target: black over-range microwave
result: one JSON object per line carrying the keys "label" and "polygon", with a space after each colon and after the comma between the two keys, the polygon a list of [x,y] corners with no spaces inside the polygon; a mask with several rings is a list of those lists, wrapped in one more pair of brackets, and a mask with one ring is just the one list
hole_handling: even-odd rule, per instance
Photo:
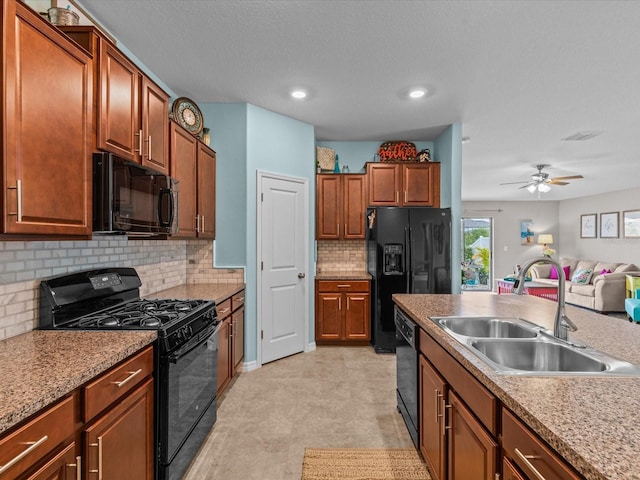
{"label": "black over-range microwave", "polygon": [[93,153],[93,232],[105,234],[124,234],[132,236],[148,236],[174,233],[177,227],[178,197],[178,180],[108,153]]}

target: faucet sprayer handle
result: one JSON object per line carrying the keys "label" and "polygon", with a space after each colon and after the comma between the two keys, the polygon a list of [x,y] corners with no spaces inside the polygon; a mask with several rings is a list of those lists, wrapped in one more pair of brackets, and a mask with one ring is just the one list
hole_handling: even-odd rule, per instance
{"label": "faucet sprayer handle", "polygon": [[562,315],[562,326],[568,330],[569,331],[574,332],[578,330],[578,328],[566,315]]}

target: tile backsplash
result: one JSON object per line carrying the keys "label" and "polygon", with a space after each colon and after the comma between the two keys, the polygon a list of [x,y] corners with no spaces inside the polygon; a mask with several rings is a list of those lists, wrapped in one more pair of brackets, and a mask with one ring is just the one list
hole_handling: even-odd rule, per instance
{"label": "tile backsplash", "polygon": [[319,240],[317,243],[317,256],[316,269],[318,273],[323,272],[361,272],[366,271],[367,267],[366,262],[366,240]]}
{"label": "tile backsplash", "polygon": [[0,340],[24,333],[37,327],[38,289],[41,279],[77,271],[106,267],[134,267],[142,279],[141,296],[147,295],[185,283],[240,283],[244,281],[244,271],[240,269],[213,269],[213,253],[212,242],[207,240],[130,240],[125,237],[104,236],[88,241],[74,241],[0,242]]}

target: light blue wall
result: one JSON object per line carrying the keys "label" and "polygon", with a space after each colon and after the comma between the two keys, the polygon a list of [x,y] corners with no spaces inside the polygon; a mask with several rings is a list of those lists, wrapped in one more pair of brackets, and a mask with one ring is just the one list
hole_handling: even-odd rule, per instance
{"label": "light blue wall", "polygon": [[460,293],[461,269],[455,267],[461,263],[461,222],[461,182],[462,154],[461,143],[462,139],[461,124],[454,123],[438,136],[434,144],[434,158],[441,160],[441,207],[450,207],[452,215],[452,231],[451,235],[452,249],[452,293]]}
{"label": "light blue wall", "polygon": [[219,268],[246,267],[247,228],[246,215],[248,201],[247,192],[247,104],[228,104],[210,103],[199,105],[203,114],[205,127],[210,128],[211,138],[211,146],[216,152],[216,239],[214,243],[214,265]]}
{"label": "light blue wall", "polygon": [[312,274],[315,230],[315,139],[313,126],[249,104],[247,108],[247,161],[246,188],[247,193],[246,220],[247,239],[246,290],[247,305],[245,331],[245,361],[249,362],[257,360],[257,243],[256,212],[257,172],[261,171],[308,179],[309,191],[308,224],[310,261],[307,267],[310,289],[307,293],[309,326],[309,341],[313,341],[314,329]]}
{"label": "light blue wall", "polygon": [[[383,141],[360,142],[350,141],[331,142],[329,141],[318,141],[316,146],[326,147],[334,149],[339,158],[340,166],[348,165],[351,173],[364,172],[366,162],[374,161],[374,157]],[[429,149],[432,154],[432,159],[439,161],[434,155],[434,147],[433,142],[427,141],[423,142],[414,142],[418,151],[425,149]]]}

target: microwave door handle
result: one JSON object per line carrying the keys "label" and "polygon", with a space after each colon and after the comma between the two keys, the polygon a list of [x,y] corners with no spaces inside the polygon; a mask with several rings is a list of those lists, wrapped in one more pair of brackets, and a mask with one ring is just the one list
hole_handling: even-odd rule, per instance
{"label": "microwave door handle", "polygon": [[[160,225],[163,227],[170,227],[173,221],[174,213],[174,201],[171,189],[161,189],[158,198],[158,213]],[[162,214],[162,204],[164,195],[168,195],[169,203],[169,218],[167,222],[163,221]]]}

